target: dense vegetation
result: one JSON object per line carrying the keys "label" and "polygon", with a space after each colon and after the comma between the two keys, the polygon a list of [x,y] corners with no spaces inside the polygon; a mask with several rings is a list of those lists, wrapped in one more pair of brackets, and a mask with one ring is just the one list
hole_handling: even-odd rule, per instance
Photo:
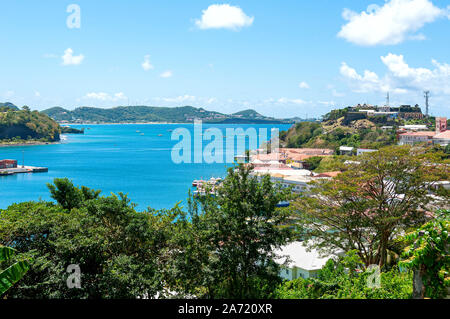
{"label": "dense vegetation", "polygon": [[34,140],[32,141],[52,142],[60,140],[60,126],[53,120],[46,115],[38,112],[39,111],[32,111],[25,105],[22,110],[15,110],[11,108],[6,108],[0,109],[0,141],[4,143],[13,142],[27,141]]}
{"label": "dense vegetation", "polygon": [[[237,172],[230,171],[223,187],[217,197],[208,199],[191,198],[191,221],[178,206],[170,210],[157,211],[150,209],[137,213],[125,194],[102,196],[100,192],[84,187],[76,187],[67,179],[56,179],[49,189],[56,203],[39,201],[16,204],[0,212],[0,245],[10,246],[17,250],[17,259],[31,259],[31,268],[25,277],[5,294],[6,298],[111,298],[164,297],[188,295],[209,298],[228,298],[269,297],[282,280],[278,276],[278,265],[273,262],[273,250],[286,242],[288,231],[279,227],[285,217],[283,210],[275,207],[277,203],[285,198],[286,193],[273,187],[268,177],[261,184],[249,175],[249,170],[241,166]],[[69,276],[65,269],[73,263],[80,266],[82,274],[81,289],[69,289],[66,282]]]}
{"label": "dense vegetation", "polygon": [[226,115],[218,112],[208,111],[201,108],[196,108],[191,106],[177,107],[161,107],[139,106],[122,106],[108,109],[89,107],[81,107],[71,111],[59,107],[55,107],[42,112],[46,114],[57,121],[104,123],[122,123],[145,122],[165,122],[178,123],[193,122],[194,119],[200,119],[204,122],[213,123],[227,123],[231,122],[246,123],[292,123],[288,120],[279,120],[263,116],[252,110],[247,110],[230,115]]}
{"label": "dense vegetation", "polygon": [[380,281],[378,287],[371,287],[371,278],[374,274],[374,270],[367,269],[363,271],[359,271],[364,268],[359,258],[354,251],[349,251],[346,255],[336,260],[330,259],[318,274],[317,278],[309,278],[307,279],[299,278],[292,281],[287,281],[278,287],[275,293],[276,298],[283,299],[408,299],[412,297],[413,286],[412,273],[411,271],[400,272],[398,267],[394,267],[387,271],[380,273]]}
{"label": "dense vegetation", "polygon": [[[7,264],[0,264],[0,269],[23,260],[29,261],[30,268],[25,276],[4,294],[5,298],[135,298],[139,297],[254,298],[410,298],[414,296],[438,298],[444,296],[449,283],[448,237],[450,216],[448,210],[437,214],[436,219],[428,221],[423,209],[435,206],[426,195],[433,181],[439,178],[449,178],[449,172],[432,163],[442,161],[426,152],[416,153],[406,146],[363,155],[359,166],[355,165],[333,180],[319,184],[309,195],[295,199],[289,191],[272,184],[268,176],[259,181],[251,175],[251,167],[239,166],[237,170],[230,170],[216,196],[189,197],[187,212],[178,206],[168,210],[138,212],[125,194],[102,196],[101,192],[84,187],[76,187],[68,179],[57,179],[47,187],[56,203],[40,201],[15,204],[0,212],[0,245],[14,248],[17,253]],[[338,248],[346,252],[346,256],[328,261],[317,277],[283,282],[279,276],[280,266],[274,262],[276,249],[292,240],[311,237],[322,252],[329,253]],[[81,272],[81,288],[69,288],[66,282],[71,274],[66,271],[70,265],[79,265]],[[401,201],[394,200],[388,186],[381,181],[385,178],[398,185],[395,191],[406,195]],[[380,286],[370,286],[374,273],[369,266],[374,263],[381,267]],[[281,200],[294,200],[302,213],[298,215],[291,208],[276,208]],[[417,285],[417,278],[421,278],[422,286]],[[416,295],[413,287],[420,287]]]}

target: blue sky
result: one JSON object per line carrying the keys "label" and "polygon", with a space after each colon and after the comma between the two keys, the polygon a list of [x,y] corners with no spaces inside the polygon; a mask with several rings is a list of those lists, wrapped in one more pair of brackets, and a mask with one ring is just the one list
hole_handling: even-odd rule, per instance
{"label": "blue sky", "polygon": [[[105,0],[39,1],[1,1],[0,10],[2,17],[0,24],[2,49],[0,53],[0,101],[10,101],[20,106],[27,104],[38,111],[55,105],[71,109],[80,106],[110,107],[120,105],[195,106],[227,113],[252,108],[267,116],[292,117],[319,116],[334,108],[362,103],[384,104],[386,92],[391,91],[391,105],[424,103],[423,90],[431,90],[431,113],[450,117],[450,2],[441,0],[404,0],[278,1],[248,0],[223,2],[196,0],[143,1]],[[80,7],[80,28],[69,28],[67,7],[74,3]]]}

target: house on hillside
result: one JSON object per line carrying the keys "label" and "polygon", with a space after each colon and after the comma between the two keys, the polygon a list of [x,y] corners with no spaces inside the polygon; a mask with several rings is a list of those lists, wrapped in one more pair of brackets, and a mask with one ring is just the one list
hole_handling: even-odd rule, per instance
{"label": "house on hillside", "polygon": [[379,150],[371,149],[366,149],[358,148],[357,151],[357,156],[358,156],[364,153],[376,152]]}
{"label": "house on hillside", "polygon": [[276,253],[279,258],[275,260],[280,266],[280,277],[286,280],[293,280],[299,278],[304,278],[304,279],[316,277],[319,270],[323,268],[327,261],[332,258],[336,258],[340,254],[327,256],[322,256],[317,250],[313,249],[308,251],[303,242],[296,241],[281,247]]}
{"label": "house on hillside", "polygon": [[340,155],[351,155],[349,156],[353,155],[353,153],[354,147],[342,146],[339,149]]}

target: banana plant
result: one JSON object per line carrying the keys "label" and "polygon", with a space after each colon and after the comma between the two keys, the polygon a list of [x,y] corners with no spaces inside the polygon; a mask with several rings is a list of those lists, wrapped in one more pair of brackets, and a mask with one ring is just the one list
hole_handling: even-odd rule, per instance
{"label": "banana plant", "polygon": [[[10,288],[22,278],[30,268],[30,262],[23,260],[25,261],[19,261],[15,263],[5,270],[0,270],[0,296],[2,295]],[[16,251],[12,248],[8,247],[0,247],[0,262],[7,261],[11,259],[15,255]]]}

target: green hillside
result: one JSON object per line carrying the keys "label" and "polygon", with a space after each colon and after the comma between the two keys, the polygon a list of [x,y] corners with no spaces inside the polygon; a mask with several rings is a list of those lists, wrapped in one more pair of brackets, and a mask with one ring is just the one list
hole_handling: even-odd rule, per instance
{"label": "green hillside", "polygon": [[[349,146],[359,148],[364,148],[377,149],[384,146],[395,144],[396,140],[395,131],[395,127],[402,123],[380,123],[378,119],[371,120],[367,119],[360,119],[351,121],[347,121],[345,117],[346,109],[341,110],[334,110],[323,117],[325,119],[321,122],[305,122],[297,123],[288,130],[280,133],[280,142],[282,146],[296,148],[324,148],[337,149],[341,146]],[[381,127],[387,124],[395,124],[393,130],[382,130]]]}
{"label": "green hillside", "polygon": [[26,106],[21,110],[14,110],[10,108],[4,108],[0,110],[0,143],[7,143],[25,141],[33,141],[50,142],[59,141],[60,137],[60,127],[56,122],[46,115],[42,114],[37,111],[32,111]]}
{"label": "green hillside", "polygon": [[181,123],[192,123],[195,119],[199,119],[206,123],[294,123],[290,120],[277,119],[266,117],[253,110],[248,110],[229,115],[190,106],[176,107],[132,106],[121,106],[108,109],[88,107],[81,107],[71,111],[58,107],[48,109],[42,112],[59,122],[65,121],[75,123],[129,123],[158,122]]}

